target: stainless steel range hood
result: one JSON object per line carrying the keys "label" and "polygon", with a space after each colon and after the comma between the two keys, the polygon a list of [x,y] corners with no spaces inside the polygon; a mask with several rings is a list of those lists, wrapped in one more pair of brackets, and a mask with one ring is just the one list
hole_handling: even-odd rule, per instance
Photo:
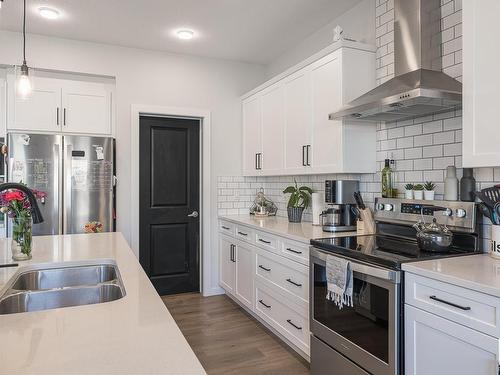
{"label": "stainless steel range hood", "polygon": [[441,34],[440,27],[441,17],[440,0],[395,0],[394,46],[395,58],[395,78],[391,79],[353,101],[338,111],[330,114],[330,120],[343,119],[352,119],[371,122],[404,120],[427,115],[445,112],[460,108],[462,103],[462,84],[441,71],[442,66],[441,49]]}

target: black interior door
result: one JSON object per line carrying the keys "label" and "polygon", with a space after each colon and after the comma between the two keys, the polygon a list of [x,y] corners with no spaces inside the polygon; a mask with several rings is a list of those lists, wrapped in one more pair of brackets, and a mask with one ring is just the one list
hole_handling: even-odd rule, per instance
{"label": "black interior door", "polygon": [[199,242],[200,218],[199,214],[200,192],[200,167],[199,156],[200,120],[191,119],[140,116],[139,189],[140,196],[139,239],[139,252],[140,262],[160,295],[199,291]]}

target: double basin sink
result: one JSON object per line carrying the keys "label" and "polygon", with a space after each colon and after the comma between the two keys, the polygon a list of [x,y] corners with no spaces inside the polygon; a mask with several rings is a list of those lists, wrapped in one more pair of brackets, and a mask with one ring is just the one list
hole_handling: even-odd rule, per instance
{"label": "double basin sink", "polygon": [[6,287],[5,291],[0,297],[0,315],[43,310],[108,302],[120,299],[125,296],[125,291],[119,271],[114,261],[100,261],[95,263],[89,263],[67,266],[60,265],[35,268],[23,271],[13,277]]}

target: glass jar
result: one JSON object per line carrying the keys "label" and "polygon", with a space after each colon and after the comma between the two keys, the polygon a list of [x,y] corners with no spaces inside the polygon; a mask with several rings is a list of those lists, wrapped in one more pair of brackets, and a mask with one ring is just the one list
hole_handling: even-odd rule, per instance
{"label": "glass jar", "polygon": [[28,260],[32,258],[32,220],[31,216],[23,216],[21,217],[16,217],[12,219],[12,243],[11,241],[12,258],[17,261]]}

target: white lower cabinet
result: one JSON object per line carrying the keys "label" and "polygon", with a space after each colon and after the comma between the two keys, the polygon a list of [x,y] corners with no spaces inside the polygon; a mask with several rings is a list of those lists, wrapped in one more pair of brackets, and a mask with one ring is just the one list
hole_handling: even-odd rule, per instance
{"label": "white lower cabinet", "polygon": [[253,305],[253,284],[254,262],[255,257],[254,255],[255,251],[251,245],[241,244],[235,244],[235,264],[236,272],[235,295],[241,302],[251,308]]}
{"label": "white lower cabinet", "polygon": [[234,293],[235,281],[235,270],[233,254],[234,240],[230,237],[221,234],[219,237],[219,282],[222,288],[223,288],[230,293]]}
{"label": "white lower cabinet", "polygon": [[405,350],[406,354],[405,365],[405,375],[494,375],[498,374],[499,340],[495,338],[471,329],[438,316],[408,305],[405,305]]}
{"label": "white lower cabinet", "polygon": [[475,291],[429,278],[407,273],[405,279],[405,375],[497,375],[499,371],[499,357],[500,343],[496,320],[497,312],[500,306],[500,299]]}
{"label": "white lower cabinet", "polygon": [[[307,244],[292,243],[286,238],[228,221],[220,220],[219,225],[219,284],[234,299],[276,333],[305,358],[309,359],[309,292],[308,281],[309,267],[302,257],[296,257],[306,252]],[[282,252],[283,245],[288,250]]]}

